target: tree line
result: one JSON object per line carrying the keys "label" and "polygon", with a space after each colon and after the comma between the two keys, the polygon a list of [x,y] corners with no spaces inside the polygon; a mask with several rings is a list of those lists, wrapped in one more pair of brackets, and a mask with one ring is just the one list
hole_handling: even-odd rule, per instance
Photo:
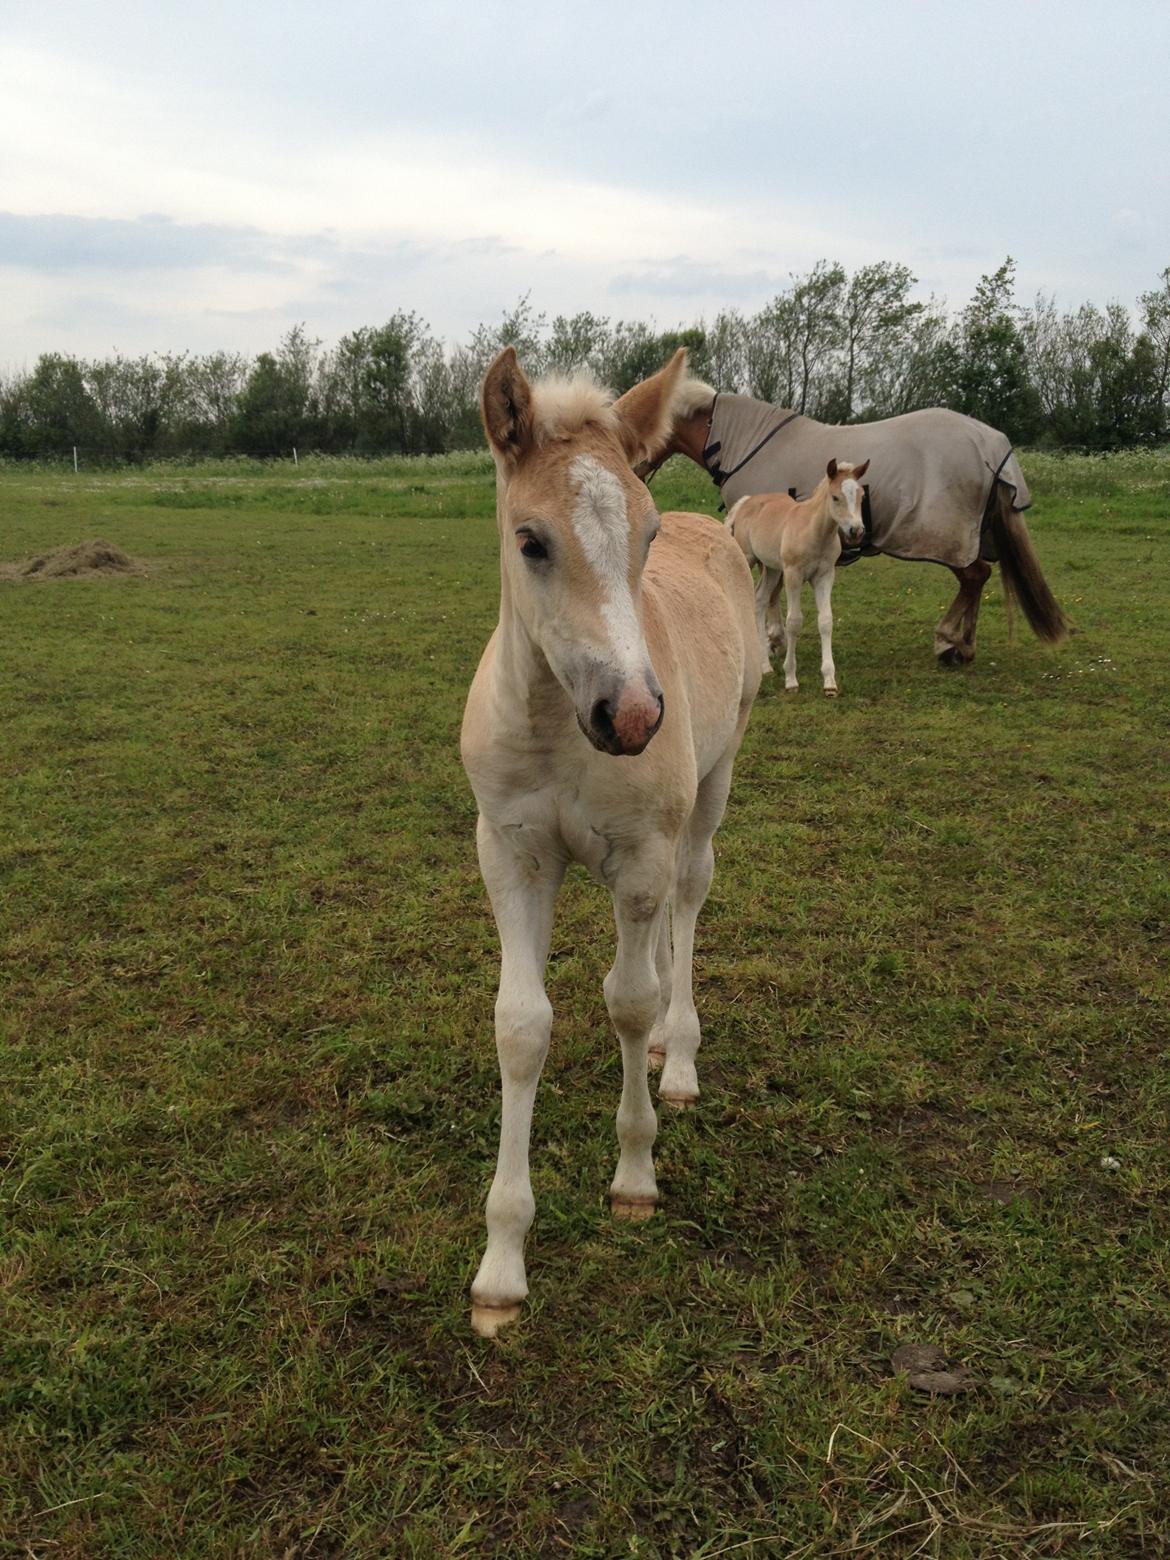
{"label": "tree line", "polygon": [[0,457],[60,457],[76,445],[88,458],[130,461],[189,455],[288,456],[292,450],[367,455],[440,452],[480,445],[476,392],[486,366],[502,346],[515,345],[529,374],[589,369],[620,394],[686,345],[693,371],[723,391],[741,391],[832,423],[879,419],[927,406],[950,406],[1005,430],[1016,443],[1098,450],[1157,443],[1170,437],[1170,266],[1131,311],[1119,303],[1060,311],[1050,296],[1023,307],[1015,302],[1015,263],[1011,259],[981,279],[966,306],[952,314],[940,299],[912,300],[916,279],[904,265],[880,261],[849,273],[839,264],[821,261],[754,314],[723,310],[711,321],[669,331],[583,312],[549,320],[524,297],[494,325],[480,325],[466,342],[446,348],[414,312],[397,311],[382,326],[357,329],[328,349],[295,325],[272,352],[154,355],[89,361],[66,354],[44,353],[32,368],[0,377]]}

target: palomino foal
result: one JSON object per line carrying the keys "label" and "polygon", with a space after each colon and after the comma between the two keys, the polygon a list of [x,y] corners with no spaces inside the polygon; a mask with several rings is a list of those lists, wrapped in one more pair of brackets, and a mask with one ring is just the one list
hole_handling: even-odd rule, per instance
{"label": "palomino foal", "polygon": [[482,389],[481,414],[496,464],[501,563],[501,616],[471,686],[462,729],[462,757],[479,807],[478,856],[502,943],[502,970],[494,1017],[503,1096],[499,1156],[486,1208],[488,1243],[472,1289],[472,1327],[487,1337],[517,1317],[527,1292],[523,1242],[534,1215],[528,1156],[533,1104],[550,1037],[552,1012],[543,984],[556,895],[569,861],[582,862],[612,893],[617,933],[617,958],[604,983],[604,997],[623,1050],[623,1088],[616,1120],[620,1154],[609,1197],[616,1217],[645,1218],[658,1201],[651,1151],[657,1128],[646,1077],[649,1042],[665,1054],[659,1097],[681,1105],[699,1097],[695,1060],[701,1034],[690,985],[694,927],[713,874],[712,836],[724,812],[733,763],[761,677],[750,571],[726,530],[702,516],[659,513],[630,465],[662,449],[685,376],[685,353],[615,402],[589,381],[528,383],[510,347],[491,364]]}
{"label": "palomino foal", "polygon": [[781,492],[746,496],[733,505],[726,523],[751,565],[759,562],[761,572],[756,589],[757,621],[765,658],[779,639],[778,622],[768,623],[769,607],[774,614],[782,580],[787,601],[785,675],[786,690],[796,691],[796,641],[802,626],[801,591],[805,581],[812,581],[822,652],[821,669],[825,695],[838,694],[831,643],[832,627],[831,592],[843,534],[849,545],[858,545],[864,537],[861,479],[870,461],[856,467],[830,459],[825,477],[802,503]]}

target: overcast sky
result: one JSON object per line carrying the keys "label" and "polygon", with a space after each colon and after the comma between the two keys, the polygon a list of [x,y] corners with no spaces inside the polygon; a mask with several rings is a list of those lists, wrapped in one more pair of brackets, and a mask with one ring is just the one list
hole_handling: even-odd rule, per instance
{"label": "overcast sky", "polygon": [[730,306],[753,311],[817,259],[904,261],[928,292],[961,306],[979,276],[1015,256],[1020,299],[1052,291],[1061,305],[1136,299],[1170,262],[1170,6],[1163,0],[927,3],[871,0],[545,4],[234,0],[0,3],[0,365],[22,368],[47,349],[89,356],[155,351],[271,348],[296,321],[329,344],[349,330],[413,308],[448,342],[499,316],[524,293],[548,316],[582,310],[675,326]]}

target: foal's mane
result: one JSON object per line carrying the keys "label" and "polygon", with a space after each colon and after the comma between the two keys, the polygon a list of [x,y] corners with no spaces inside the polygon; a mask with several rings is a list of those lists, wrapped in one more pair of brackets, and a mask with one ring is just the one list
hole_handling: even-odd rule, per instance
{"label": "foal's mane", "polygon": [[533,425],[535,435],[539,443],[567,439],[593,425],[616,432],[617,420],[613,407],[613,393],[601,385],[590,371],[584,370],[570,376],[552,375],[532,385]]}
{"label": "foal's mane", "polygon": [[811,504],[815,500],[827,498],[829,490],[836,479],[849,479],[857,468],[857,462],[837,462],[837,478],[830,478],[827,473],[822,477],[804,502]]}
{"label": "foal's mane", "polygon": [[[591,426],[617,432],[619,420],[613,393],[601,384],[590,370],[584,369],[570,376],[550,375],[532,385],[533,429],[538,443],[567,439]],[[681,377],[667,403],[661,407],[659,436],[650,442],[663,444],[678,421],[710,406],[716,393],[710,386],[695,378]]]}

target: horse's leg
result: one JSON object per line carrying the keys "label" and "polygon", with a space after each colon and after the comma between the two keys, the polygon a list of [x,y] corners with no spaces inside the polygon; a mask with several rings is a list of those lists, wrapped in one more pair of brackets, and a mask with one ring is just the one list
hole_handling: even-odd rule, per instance
{"label": "horse's leg", "polygon": [[620,871],[613,892],[618,954],[604,982],[605,1002],[621,1044],[623,1063],[623,1088],[616,1121],[620,1153],[610,1192],[611,1208],[615,1217],[633,1219],[649,1218],[657,1202],[657,1189],[651,1152],[658,1125],[648,1086],[647,1070],[648,1039],[659,1003],[659,979],[654,965],[660,933],[660,916],[665,905],[671,876],[669,855],[655,862],[652,854],[642,854]]}
{"label": "horse's leg", "polygon": [[755,587],[755,603],[757,624],[763,656],[763,671],[766,676],[772,671],[770,657],[772,648],[769,639],[767,624],[767,610],[769,599],[780,578],[779,574],[761,562],[760,567],[761,572]]}
{"label": "horse's leg", "polygon": [[693,953],[696,922],[712,881],[714,865],[713,836],[722,818],[729,791],[734,760],[746,718],[744,714],[735,741],[699,785],[696,801],[681,847],[672,904],[672,918],[674,954],[670,1004],[664,1026],[666,1056],[658,1091],[663,1102],[684,1108],[699,1099],[699,1088],[695,1060],[702,1036],[693,996]]}
{"label": "horse's leg", "polygon": [[650,1067],[658,1068],[662,1066],[665,1056],[665,1043],[663,1037],[663,1030],[669,1003],[673,966],[669,907],[664,904],[660,913],[658,934],[655,949],[655,964],[659,982],[659,994],[658,1012],[648,1041],[648,1059]]}
{"label": "horse's leg", "polygon": [[803,623],[801,603],[802,578],[798,569],[786,568],[783,575],[787,606],[786,630],[786,653],[784,665],[786,691],[795,691],[799,688],[796,672],[796,642]]}
{"label": "horse's leg", "polygon": [[495,1010],[496,1040],[502,1087],[502,1106],[497,1167],[486,1205],[488,1243],[472,1288],[472,1327],[488,1338],[517,1317],[527,1292],[523,1250],[525,1237],[535,1212],[527,1159],[534,1099],[551,1032],[552,1010],[543,986],[556,895],[565,871],[563,863],[518,852],[481,816],[477,831],[478,856],[500,936],[502,951],[501,976]]}
{"label": "horse's leg", "polygon": [[968,577],[969,589],[969,600],[964,615],[962,629],[962,644],[965,660],[970,661],[974,659],[976,651],[976,635],[978,618],[983,596],[984,587],[992,572],[991,564],[983,559],[977,559],[965,572]]}
{"label": "horse's leg", "polygon": [[773,571],[774,584],[771,590],[767,606],[767,632],[770,652],[778,646],[783,638],[783,631],[780,621],[778,606],[783,580],[781,571]]}
{"label": "horse's leg", "polygon": [[987,560],[979,559],[965,568],[951,568],[959,584],[959,592],[936,627],[934,641],[934,652],[943,665],[958,665],[968,663],[974,659],[977,622],[983,588],[992,570]]}
{"label": "horse's leg", "polygon": [[838,692],[835,675],[835,667],[832,651],[832,618],[831,596],[834,579],[834,569],[832,565],[826,570],[815,577],[812,583],[817,609],[817,621],[821,644],[821,670],[825,695],[836,696]]}

